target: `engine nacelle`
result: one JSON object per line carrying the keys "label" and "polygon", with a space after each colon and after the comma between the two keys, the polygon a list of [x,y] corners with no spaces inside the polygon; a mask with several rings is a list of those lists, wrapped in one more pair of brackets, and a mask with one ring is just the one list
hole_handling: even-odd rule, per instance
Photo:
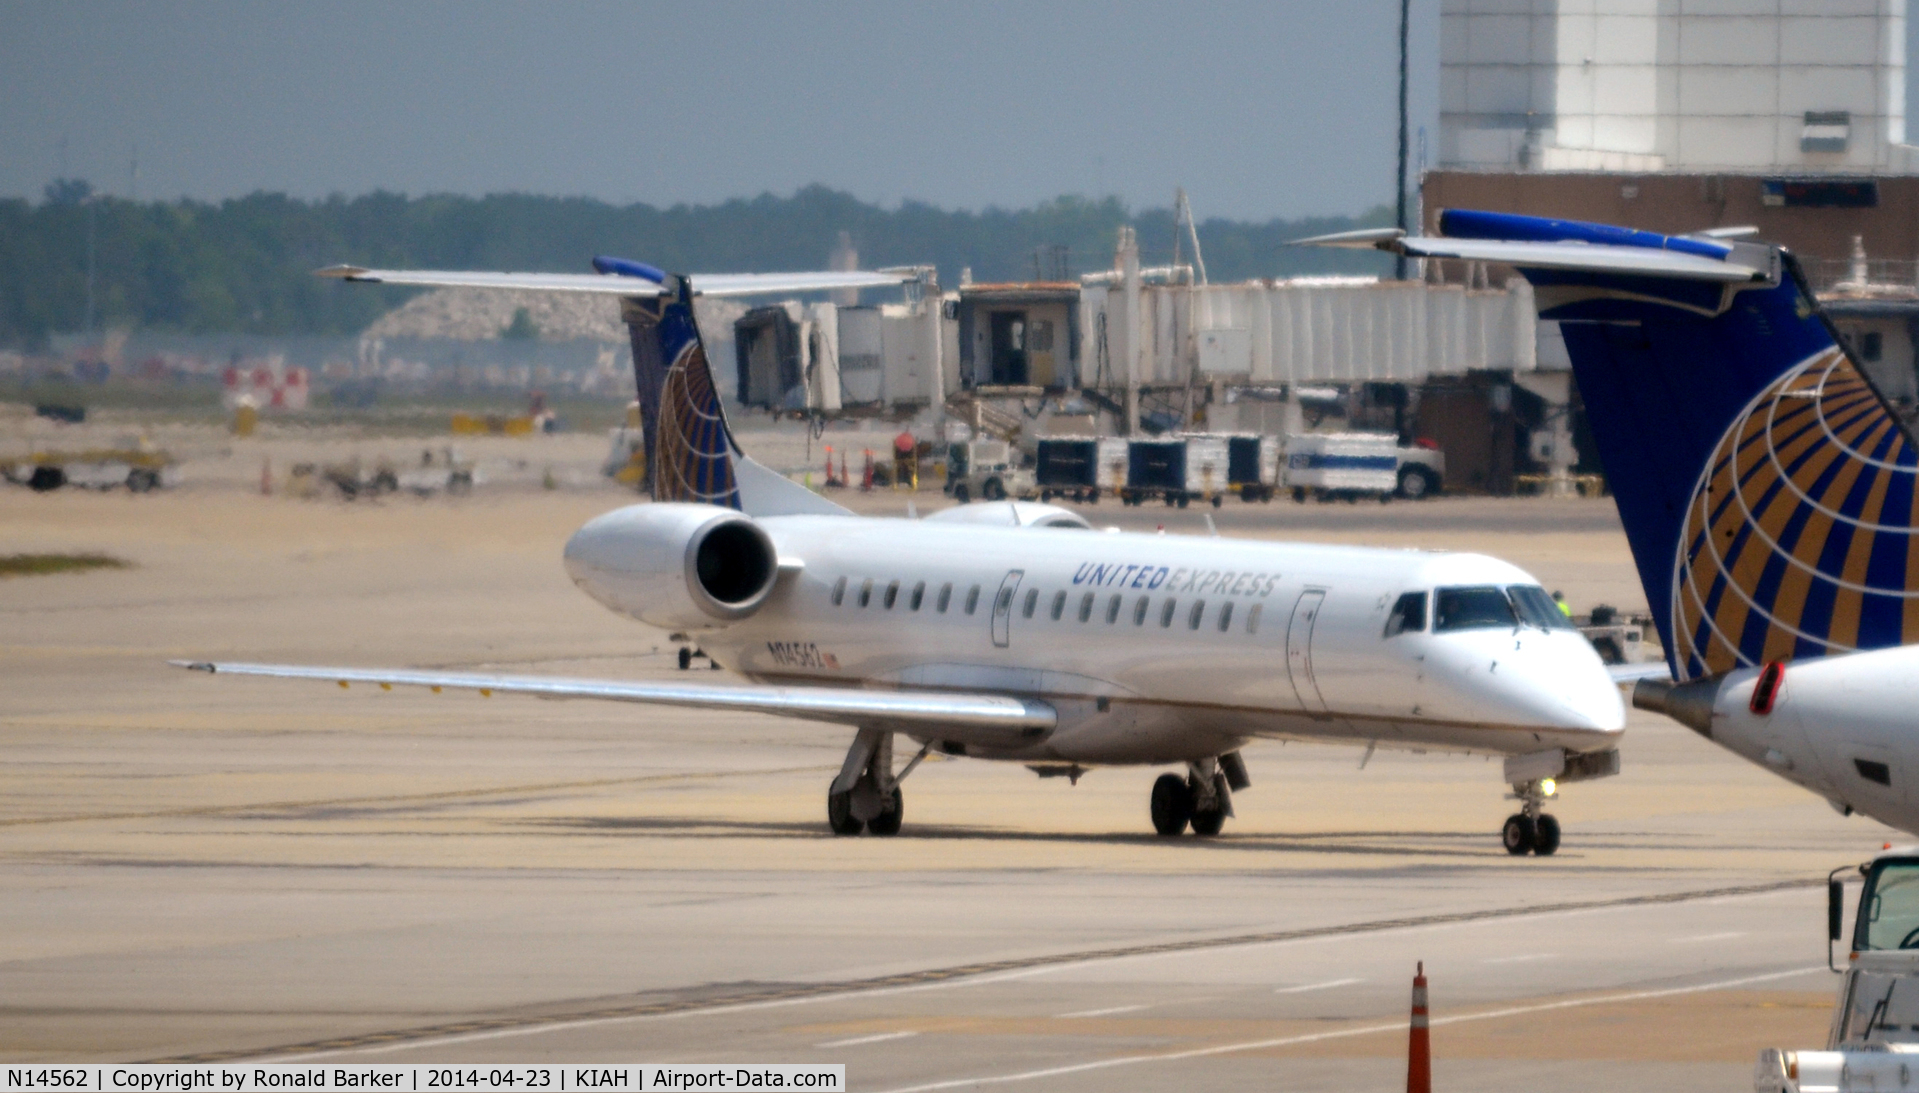
{"label": "engine nacelle", "polygon": [[669,631],[712,630],[750,616],[765,602],[778,578],[778,554],[770,537],[760,525],[740,512],[702,504],[658,503],[625,507],[592,519],[571,537],[564,552],[565,567],[578,587],[609,608]]}

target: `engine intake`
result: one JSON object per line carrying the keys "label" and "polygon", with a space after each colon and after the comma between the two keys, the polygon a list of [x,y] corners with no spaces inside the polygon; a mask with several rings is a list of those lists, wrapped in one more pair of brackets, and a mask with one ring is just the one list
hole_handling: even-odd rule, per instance
{"label": "engine intake", "polygon": [[711,629],[749,617],[763,605],[778,579],[778,552],[768,533],[751,518],[734,511],[701,504],[659,503],[626,507],[593,519],[568,541],[564,564],[577,586],[609,608],[671,631]]}

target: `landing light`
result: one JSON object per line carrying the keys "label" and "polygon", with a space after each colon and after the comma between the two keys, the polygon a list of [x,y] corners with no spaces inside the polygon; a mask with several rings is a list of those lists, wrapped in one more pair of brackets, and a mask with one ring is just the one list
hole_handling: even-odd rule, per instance
{"label": "landing light", "polygon": [[1557,788],[1556,780],[1549,778],[1542,780],[1540,786],[1541,791],[1544,796],[1549,798],[1555,796]]}

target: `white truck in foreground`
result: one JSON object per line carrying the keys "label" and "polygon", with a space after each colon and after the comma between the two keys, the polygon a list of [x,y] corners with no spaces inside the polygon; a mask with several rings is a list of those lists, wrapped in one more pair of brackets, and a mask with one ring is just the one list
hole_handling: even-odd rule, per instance
{"label": "white truck in foreground", "polygon": [[[1824,1050],[1764,1049],[1755,1063],[1755,1093],[1839,1093],[1919,1089],[1919,846],[1886,851],[1858,868],[1865,881],[1854,918],[1852,937]],[[1845,886],[1839,876],[1852,867],[1833,871],[1828,884],[1828,946],[1843,939]]]}

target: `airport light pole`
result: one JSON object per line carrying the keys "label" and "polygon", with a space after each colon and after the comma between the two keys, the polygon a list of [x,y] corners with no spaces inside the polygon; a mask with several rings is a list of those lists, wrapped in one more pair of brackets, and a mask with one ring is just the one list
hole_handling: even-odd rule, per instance
{"label": "airport light pole", "polygon": [[[1409,142],[1408,125],[1408,49],[1410,0],[1401,0],[1399,31],[1398,140],[1396,186],[1396,224],[1402,233],[1408,232],[1407,183]],[[1407,275],[1407,258],[1402,254],[1395,258],[1395,279],[1405,280]]]}

